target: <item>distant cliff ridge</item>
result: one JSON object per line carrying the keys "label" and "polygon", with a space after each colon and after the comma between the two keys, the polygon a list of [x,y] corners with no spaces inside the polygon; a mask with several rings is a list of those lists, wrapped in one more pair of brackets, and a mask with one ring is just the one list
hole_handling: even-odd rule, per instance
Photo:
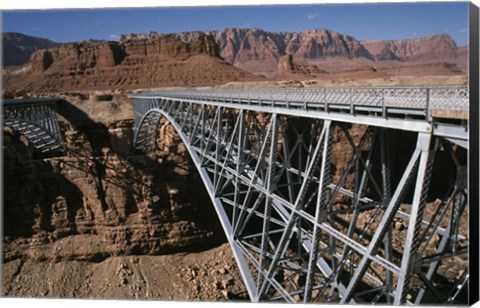
{"label": "distant cliff ridge", "polygon": [[47,39],[30,36],[19,33],[7,32],[9,33],[2,33],[3,55],[3,66],[11,66],[20,65],[26,63],[34,52],[38,50],[52,48],[58,46],[60,44]]}
{"label": "distant cliff ridge", "polygon": [[11,91],[46,91],[92,89],[130,89],[146,87],[175,86],[192,86],[213,85],[230,81],[256,80],[260,78],[236,68],[219,57],[217,46],[211,36],[200,36],[196,41],[189,43],[184,42],[173,35],[158,35],[154,37],[118,42],[85,42],[64,44],[54,48],[40,50],[33,53],[29,62],[16,69],[11,69],[4,71],[4,79],[5,89]]}
{"label": "distant cliff ridge", "polygon": [[376,60],[388,60],[413,61],[440,60],[449,59],[457,57],[458,51],[459,49],[453,39],[449,35],[441,34],[415,39],[405,40],[377,41],[373,40],[363,42],[363,44]]}
{"label": "distant cliff ridge", "polygon": [[[268,78],[276,80],[288,78],[292,79],[382,78],[390,76],[457,75],[466,75],[468,60],[468,46],[458,47],[450,36],[442,34],[415,39],[383,41],[360,41],[351,36],[328,30],[318,29],[296,32],[269,32],[259,29],[245,29],[229,28],[221,31],[201,32],[184,32],[176,34],[160,34],[153,32],[142,34],[123,34],[118,41],[88,41],[54,46],[37,44],[28,62],[20,66],[7,68],[3,73],[4,88],[10,91],[50,91],[74,89],[129,89],[174,86],[212,86],[234,81],[256,81]],[[6,33],[3,41],[20,42],[16,35]],[[17,51],[13,47],[5,50],[5,59]]]}
{"label": "distant cliff ridge", "polygon": [[288,54],[292,55],[294,60],[313,62],[335,58],[352,61],[356,60],[374,62],[396,61],[401,63],[438,62],[449,62],[454,63],[466,71],[467,64],[466,47],[458,47],[453,39],[447,34],[432,35],[423,38],[385,41],[360,41],[351,36],[324,29],[317,29],[298,32],[269,32],[258,29],[243,29],[229,28],[221,31],[201,32],[185,32],[177,34],[183,41],[189,42],[195,40],[199,35],[212,34],[219,48],[219,53],[225,60],[237,66],[248,69],[248,62],[262,62],[264,66],[268,66],[272,69],[276,68],[280,57]]}
{"label": "distant cliff ridge", "polygon": [[[219,45],[220,55],[229,62],[234,63],[242,63],[251,60],[273,60],[276,62],[282,55],[291,54],[294,59],[314,59],[328,57],[344,57],[349,58],[364,57],[369,59],[373,59],[372,55],[365,49],[361,42],[350,36],[327,30],[317,29],[300,32],[269,32],[259,29],[245,29],[230,28],[220,31],[207,32],[213,35],[217,44]],[[183,40],[188,42],[205,33],[199,32],[185,32],[177,35]]]}
{"label": "distant cliff ridge", "polygon": [[[467,60],[466,46],[458,47],[453,39],[448,34],[439,34],[416,39],[390,40],[385,41],[379,40],[360,41],[351,36],[324,29],[315,29],[298,32],[272,32],[256,29],[227,28],[220,31],[211,31],[205,32],[197,31],[183,32],[174,34],[184,42],[189,43],[196,41],[201,36],[211,35],[218,48],[218,54],[229,63],[254,72],[255,65],[247,65],[251,63],[261,67],[269,67],[271,71],[276,69],[280,57],[289,54],[297,61],[314,61],[337,58],[375,62],[393,61],[402,62],[449,62],[454,63],[466,72]],[[5,59],[4,66],[16,65],[26,63],[33,52],[39,49],[51,48],[59,44],[43,39],[35,38],[15,33],[4,33]],[[138,34],[130,33],[121,35],[118,42],[125,42],[131,40],[151,40],[164,34],[153,32]]]}

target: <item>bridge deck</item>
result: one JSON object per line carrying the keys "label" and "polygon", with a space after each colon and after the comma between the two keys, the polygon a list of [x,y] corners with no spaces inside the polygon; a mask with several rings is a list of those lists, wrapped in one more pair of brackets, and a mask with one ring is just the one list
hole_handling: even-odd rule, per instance
{"label": "bridge deck", "polygon": [[354,88],[346,88],[256,89],[196,89],[150,92],[131,95],[135,98],[157,98],[178,101],[183,101],[263,112],[272,112],[281,114],[313,118],[319,118],[352,123],[362,124],[420,132],[429,132],[451,138],[468,140],[469,91],[468,87],[459,86],[451,87],[438,87]]}
{"label": "bridge deck", "polygon": [[142,94],[149,96],[165,96],[179,98],[185,98],[223,102],[233,102],[252,105],[279,107],[294,109],[322,109],[333,112],[342,110],[352,113],[370,112],[379,113],[386,117],[385,111],[388,114],[417,115],[430,116],[433,111],[448,111],[468,114],[469,108],[469,92],[467,87],[457,86],[459,87],[422,87],[368,88],[321,88],[281,89],[277,88],[271,89],[196,89],[169,91],[153,92]]}

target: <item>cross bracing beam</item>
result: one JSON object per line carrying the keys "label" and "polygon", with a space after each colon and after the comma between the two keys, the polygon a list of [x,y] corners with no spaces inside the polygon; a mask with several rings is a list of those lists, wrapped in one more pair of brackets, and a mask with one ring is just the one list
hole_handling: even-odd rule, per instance
{"label": "cross bracing beam", "polygon": [[63,151],[63,137],[61,132],[56,114],[56,108],[57,98],[46,98],[44,99],[30,99],[6,100],[2,101],[3,113],[3,125],[4,125],[16,130],[27,138],[32,146],[42,155],[49,154],[58,153]]}
{"label": "cross bracing beam", "polygon": [[[344,121],[329,113],[315,114],[288,113],[280,107],[270,106],[266,109],[245,104],[187,98],[138,94],[133,97],[137,116],[136,129],[136,149],[145,153],[154,149],[155,143],[141,140],[155,137],[158,123],[163,116],[175,127],[186,146],[211,198],[233,251],[250,297],[253,301],[322,302],[357,303],[361,302],[404,303],[422,303],[433,298],[440,302],[452,302],[451,295],[459,297],[458,286],[464,286],[468,271],[468,262],[460,265],[457,282],[451,281],[449,292],[439,291],[439,284],[447,266],[456,258],[468,259],[468,231],[460,227],[467,214],[464,162],[459,158],[464,150],[430,129],[404,129],[417,135],[417,144],[413,146],[404,165],[393,169],[391,161],[392,131],[389,118],[360,124],[371,124],[366,128],[350,128],[349,123],[355,123],[348,113]],[[427,199],[436,156],[448,151],[457,170],[451,174],[453,180],[443,196],[434,202]],[[433,126],[432,121],[406,118],[398,121],[415,121],[419,125]],[[341,170],[332,167],[340,154],[346,161]],[[392,169],[398,174],[392,179]]]}

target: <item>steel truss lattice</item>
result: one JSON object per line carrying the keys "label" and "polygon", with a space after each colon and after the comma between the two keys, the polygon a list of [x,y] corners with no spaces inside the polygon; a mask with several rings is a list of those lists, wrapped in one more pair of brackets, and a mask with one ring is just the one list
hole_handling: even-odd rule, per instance
{"label": "steel truss lattice", "polygon": [[[433,300],[444,303],[453,302],[468,281],[468,233],[459,228],[467,214],[466,164],[460,157],[466,150],[429,130],[421,130],[412,133],[416,140],[401,170],[393,167],[391,148],[393,130],[375,124],[354,130],[349,128],[352,124],[326,118],[293,116],[280,112],[262,112],[199,101],[195,99],[156,95],[148,96],[133,96],[135,107],[135,149],[145,153],[153,151],[160,118],[165,117],[174,126],[185,144],[210,196],[237,262],[251,301],[324,302],[352,303],[375,302],[398,304],[410,303],[415,304]],[[448,156],[455,167],[450,185],[444,189],[444,195],[433,202],[428,198],[437,155]],[[455,257],[467,259],[466,264],[448,284],[448,291],[439,287],[443,264]],[[347,158],[344,170],[334,170],[339,154]]]}
{"label": "steel truss lattice", "polygon": [[63,139],[56,114],[56,105],[57,99],[52,98],[50,99],[11,100],[7,100],[3,102],[3,124],[18,131],[22,135],[26,136],[30,143],[39,153],[43,155],[61,152],[63,151]]}

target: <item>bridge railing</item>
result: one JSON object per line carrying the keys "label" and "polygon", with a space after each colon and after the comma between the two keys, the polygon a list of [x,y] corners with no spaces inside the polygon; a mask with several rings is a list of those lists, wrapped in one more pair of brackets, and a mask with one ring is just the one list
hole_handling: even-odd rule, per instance
{"label": "bridge railing", "polygon": [[2,100],[3,118],[3,124],[13,129],[26,136],[32,145],[41,155],[46,154],[59,153],[63,151],[63,137],[61,132],[56,114],[56,110],[58,99],[53,97],[51,98],[29,99]]}
{"label": "bridge railing", "polygon": [[414,114],[430,117],[432,110],[469,112],[469,89],[465,86],[450,86],[448,87],[393,87],[387,88],[381,87],[361,88],[296,88],[292,89],[286,88],[225,89],[196,89],[165,91],[150,93],[152,95],[176,98],[186,98],[191,99],[267,106],[303,109],[323,109],[327,111],[331,109],[340,109],[349,110],[353,113],[357,111],[372,111],[386,113],[386,111],[403,110],[409,110]]}

